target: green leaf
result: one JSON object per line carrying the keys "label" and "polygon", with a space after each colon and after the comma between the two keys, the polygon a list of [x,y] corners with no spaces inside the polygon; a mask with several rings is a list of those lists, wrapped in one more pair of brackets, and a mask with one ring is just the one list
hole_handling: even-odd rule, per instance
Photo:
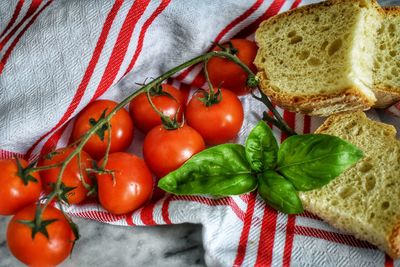
{"label": "green leaf", "polygon": [[282,143],[278,153],[278,166],[277,170],[286,178],[291,181],[297,190],[304,191],[311,190],[322,187],[338,176],[354,164],[363,157],[363,152],[355,146],[337,137],[328,135],[318,134],[310,134],[308,135],[301,135],[291,136]]}
{"label": "green leaf", "polygon": [[304,212],[301,200],[298,196],[297,192],[292,183],[288,181],[283,177],[274,171],[267,171],[260,175],[258,180],[259,184],[258,191],[261,197],[272,207],[277,210],[287,214],[298,214]]}
{"label": "green leaf", "polygon": [[278,149],[278,145],[272,131],[264,121],[260,121],[253,129],[250,133],[246,141],[245,150],[247,159],[252,169],[257,172],[261,172],[267,169],[273,169],[276,165]]}
{"label": "green leaf", "polygon": [[243,146],[238,144],[223,144],[202,151],[191,158],[183,165],[178,169],[167,175],[159,181],[158,186],[165,191],[179,195],[184,195],[207,194],[217,196],[236,195],[246,193],[254,190],[257,186],[257,180],[252,174],[251,169],[245,157],[245,150]]}
{"label": "green leaf", "polygon": [[[104,141],[105,133],[108,129],[107,123],[105,123],[95,132],[99,137],[101,141]],[[96,125],[99,121],[105,118],[107,109],[108,108],[104,109],[99,119],[97,120],[93,118],[91,118],[90,117],[89,122],[92,127]]]}

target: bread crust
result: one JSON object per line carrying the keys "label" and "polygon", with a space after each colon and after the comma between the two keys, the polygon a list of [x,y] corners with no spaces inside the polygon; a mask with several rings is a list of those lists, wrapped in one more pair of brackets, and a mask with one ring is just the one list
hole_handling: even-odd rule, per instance
{"label": "bread crust", "polygon": [[[397,217],[385,236],[384,235],[381,242],[375,243],[380,249],[385,251],[388,255],[394,259],[400,258],[400,217]],[[358,121],[360,122],[366,120],[367,118],[366,114],[362,112],[351,112],[347,113],[330,116],[325,121],[314,133],[324,133],[328,131],[333,125],[338,124],[343,120],[347,122],[349,118],[354,121]],[[300,195],[304,205],[304,208],[310,212],[319,216],[331,225],[344,231],[348,228],[342,226],[335,217],[323,208],[316,206],[312,206],[313,202],[305,201],[308,197],[301,194]],[[396,130],[394,126],[379,122],[375,122],[373,123],[379,125],[379,127],[384,129],[387,133],[388,138],[395,138],[396,134]],[[365,240],[364,236],[356,232],[352,231],[347,231],[347,232],[356,236],[357,238]]]}
{"label": "bread crust", "polygon": [[[338,4],[338,3],[349,2],[358,3],[361,1],[359,0],[328,0],[330,1],[325,1],[317,3],[315,3],[303,6],[295,9],[289,10],[285,12],[280,13],[266,20],[261,23],[258,29],[261,29],[262,29],[264,24],[275,23],[275,21],[280,19],[281,17],[285,17],[289,16],[293,13],[295,12],[306,13],[315,8],[316,7],[327,7]],[[364,0],[367,2],[371,2],[371,3],[378,11],[382,13],[384,12],[382,8],[380,6],[377,1],[373,0]],[[256,42],[257,40],[257,34],[258,30],[256,32]]]}
{"label": "bread crust", "polygon": [[388,236],[389,246],[389,250],[388,252],[389,256],[390,256],[395,259],[400,257],[400,218],[397,223],[394,227],[389,237]]}
{"label": "bread crust", "polygon": [[[258,76],[261,82],[260,87],[264,93],[268,96],[279,106],[293,112],[298,112],[310,115],[319,116],[329,116],[333,114],[351,111],[364,111],[370,109],[375,103],[376,99],[369,98],[365,95],[355,86],[347,88],[343,88],[340,92],[335,94],[302,96],[285,93],[281,91],[279,92],[269,85],[267,76],[264,70],[263,63],[258,53],[254,62],[259,71]],[[279,14],[261,23],[256,33],[255,37],[257,45],[262,48],[259,37],[262,33],[263,29],[267,25],[272,25],[282,18],[289,16],[294,12],[299,13],[306,14],[317,7],[327,7],[345,2],[360,3],[371,3],[381,14],[385,14],[383,10],[375,0],[367,0],[363,1],[357,0],[331,0],[308,5]],[[393,96],[392,102],[398,96]]]}
{"label": "bread crust", "polygon": [[[386,108],[390,106],[399,101],[400,101],[400,87],[395,87],[387,86],[383,84],[379,84],[377,82],[374,86],[373,91],[376,96],[377,100],[377,101],[374,106],[374,108]],[[391,6],[389,7],[383,7],[383,15],[400,16],[400,6]]]}
{"label": "bread crust", "polygon": [[328,116],[332,114],[350,111],[367,110],[373,105],[375,101],[364,96],[360,92],[356,87],[345,88],[340,93],[325,95],[303,96],[286,94],[288,93],[278,92],[268,84],[268,80],[264,72],[259,72],[257,75],[260,80],[260,88],[266,95],[270,97],[272,101],[283,108],[293,112],[298,112],[310,115],[319,116]]}
{"label": "bread crust", "polygon": [[373,107],[376,108],[386,108],[390,106],[399,101],[400,101],[400,87],[392,87],[381,85],[376,85],[375,83],[373,90],[374,93],[377,99]]}
{"label": "bread crust", "polygon": [[387,7],[383,7],[384,12],[386,12],[386,14],[395,15],[400,15],[400,6],[391,6]]}

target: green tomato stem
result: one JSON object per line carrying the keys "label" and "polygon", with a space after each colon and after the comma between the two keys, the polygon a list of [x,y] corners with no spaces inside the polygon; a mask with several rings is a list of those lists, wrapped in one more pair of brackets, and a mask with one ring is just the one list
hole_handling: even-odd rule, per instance
{"label": "green tomato stem", "polygon": [[[60,194],[61,190],[60,189],[62,181],[62,176],[69,162],[78,154],[82,151],[84,145],[86,144],[93,134],[105,124],[110,122],[111,118],[120,110],[126,106],[129,102],[143,92],[147,92],[153,87],[167,79],[178,72],[186,68],[201,62],[208,62],[209,58],[216,57],[225,58],[237,64],[253,79],[257,81],[257,78],[247,65],[240,61],[238,57],[225,51],[212,51],[196,57],[175,67],[151,81],[127,97],[121,102],[106,116],[95,123],[81,138],[79,143],[63,162],[53,165],[31,168],[28,172],[33,172],[45,170],[57,167],[61,167],[57,179],[55,187],[48,197],[44,206],[38,211],[39,217],[37,221],[38,225],[41,224],[43,211],[56,196]],[[293,135],[294,131],[290,129],[279,114],[273,107],[268,98],[261,93],[263,99],[263,103],[271,110],[277,119],[275,123],[280,125],[286,132]]]}

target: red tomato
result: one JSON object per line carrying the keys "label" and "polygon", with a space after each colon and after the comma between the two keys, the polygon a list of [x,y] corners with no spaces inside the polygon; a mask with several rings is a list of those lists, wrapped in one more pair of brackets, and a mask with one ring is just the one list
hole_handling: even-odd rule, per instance
{"label": "red tomato", "polygon": [[[128,153],[120,152],[118,153],[114,153],[109,155],[105,169],[114,171],[114,182],[111,174],[96,174],[98,186],[98,194],[101,205],[108,211],[114,214],[124,214],[137,209],[147,202],[151,196],[153,185],[153,179],[150,171],[143,160],[136,156]],[[102,159],[99,163],[100,166],[103,161]]]}
{"label": "red tomato", "polygon": [[161,125],[152,129],[145,138],[143,146],[143,153],[145,161],[158,178],[162,177],[178,168],[193,155],[203,150],[205,146],[203,139],[199,133],[188,125],[186,125],[174,130],[167,130]]}
{"label": "red tomato", "polygon": [[[220,86],[230,90],[234,92],[238,95],[243,95],[250,92],[250,90],[246,84],[248,76],[246,72],[239,66],[233,62],[227,59],[214,57],[209,60],[207,67],[209,74],[210,79],[214,87],[218,87]],[[253,63],[257,52],[257,47],[255,43],[251,41],[244,39],[234,39],[230,41],[235,49],[236,47],[237,51],[236,56],[254,72],[256,72],[256,68]],[[222,50],[218,47],[214,47],[214,51],[218,51]],[[229,47],[228,44],[224,44],[223,47]]]}
{"label": "red tomato", "polygon": [[[110,152],[117,152],[125,150],[132,142],[134,129],[133,124],[128,112],[124,109],[120,109],[110,120],[111,130],[111,145]],[[117,106],[116,102],[108,100],[98,100],[91,103],[83,110],[79,113],[74,124],[74,128],[72,134],[73,141],[77,140],[91,128],[93,123],[98,121],[104,111],[106,110],[105,115],[109,114],[113,108]],[[101,133],[93,135],[84,146],[84,150],[90,154],[93,158],[98,159],[104,156],[107,146],[108,138],[109,134],[105,124],[104,126],[104,135],[103,141],[100,137]]]}
{"label": "red tomato", "polygon": [[[142,132],[146,133],[156,126],[161,124],[162,122],[159,115],[154,111],[147,98],[147,93],[142,93],[131,101],[129,108],[132,118],[136,127]],[[151,97],[152,102],[158,110],[173,119],[175,115],[178,111],[177,117],[179,121],[182,119],[182,115],[183,111],[181,105],[183,104],[184,98],[182,94],[179,90],[172,86],[167,84],[162,84],[162,91],[168,93],[174,97],[174,98],[164,95],[156,95]]]}
{"label": "red tomato", "polygon": [[28,220],[32,221],[35,217],[36,205],[32,204],[17,213],[8,224],[7,233],[7,243],[12,254],[20,261],[30,266],[54,266],[60,263],[67,258],[71,251],[75,238],[68,222],[61,211],[53,207],[49,206],[44,210],[42,220],[46,220],[57,219],[57,221],[50,223],[45,227],[48,234],[48,238],[41,232],[37,232],[32,239],[32,228],[18,221],[21,220]]}
{"label": "red tomato", "polygon": [[212,145],[224,143],[236,137],[242,126],[244,116],[242,104],[236,95],[229,90],[221,89],[221,102],[205,106],[207,105],[198,99],[204,97],[204,92],[200,91],[193,96],[188,105],[185,113],[187,122],[190,126],[197,130],[207,143]]}
{"label": "red tomato", "polygon": [[[30,180],[25,185],[22,178],[18,174],[17,162],[16,159],[9,159],[7,160],[0,160],[0,207],[0,215],[9,215],[14,214],[26,206],[37,201],[40,195],[42,188],[41,181],[39,173],[35,172],[30,174],[33,179],[36,179],[36,181]],[[20,164],[24,169],[28,165],[26,161],[22,159],[19,159]]]}
{"label": "red tomato", "polygon": [[[86,199],[88,191],[84,186],[81,179],[77,154],[68,164],[64,171],[62,178],[62,182],[65,187],[71,187],[75,188],[66,194],[69,204],[76,204],[81,202]],[[63,148],[57,150],[46,156],[40,161],[39,165],[44,166],[56,164],[61,162],[65,160],[74,150],[73,148]],[[59,167],[40,172],[44,189],[47,193],[51,192],[52,188],[51,184],[55,184],[61,167]],[[92,185],[92,182],[86,171],[85,172],[86,168],[92,168],[92,160],[90,156],[86,152],[82,151],[81,154],[81,173],[84,180],[87,184]]]}

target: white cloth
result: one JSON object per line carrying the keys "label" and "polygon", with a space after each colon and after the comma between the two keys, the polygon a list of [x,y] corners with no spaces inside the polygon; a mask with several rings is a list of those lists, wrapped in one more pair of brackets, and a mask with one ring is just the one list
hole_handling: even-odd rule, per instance
{"label": "white cloth", "polygon": [[[120,100],[138,88],[135,82],[142,82],[149,77],[154,77],[183,62],[208,50],[212,41],[223,42],[237,35],[251,39],[255,27],[262,19],[296,6],[301,1],[289,0],[249,1],[245,0],[161,1],[138,0],[134,1],[109,0],[95,1],[71,0],[0,1],[0,159],[23,154],[29,159],[52,147],[65,145],[71,131],[71,119],[92,100],[99,97],[109,99]],[[190,222],[204,224],[203,237],[206,263],[210,266],[289,266],[381,266],[392,263],[385,255],[368,244],[341,233],[307,213],[299,216],[289,216],[273,211],[260,199],[253,194],[220,199],[212,199],[205,197],[168,197],[125,216],[114,216],[106,212],[95,202],[67,208],[70,214],[119,225],[152,225]],[[237,141],[242,143],[250,130],[260,118],[264,107],[249,97],[243,97],[242,101],[246,112],[245,121]],[[321,123],[320,119],[306,117],[278,109],[298,132],[311,132]],[[184,78],[180,77],[169,82],[180,88],[196,84],[200,67],[194,67]],[[130,150],[140,155],[142,135],[136,131],[135,141]],[[283,138],[280,132],[275,129],[276,138]],[[313,2],[303,0],[302,5]]]}

